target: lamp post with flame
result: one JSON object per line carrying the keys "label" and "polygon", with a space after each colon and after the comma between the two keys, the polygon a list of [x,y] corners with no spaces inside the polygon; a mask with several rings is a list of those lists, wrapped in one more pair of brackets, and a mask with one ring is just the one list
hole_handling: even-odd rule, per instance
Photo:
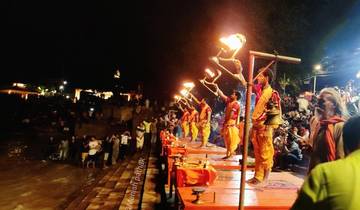
{"label": "lamp post with flame", "polygon": [[[235,58],[238,53],[243,46],[246,42],[246,39],[244,35],[240,34],[236,33],[238,34],[233,34],[227,37],[224,37],[220,38],[220,42],[224,44],[226,47],[228,51],[232,51],[232,55],[230,57],[226,58],[220,57],[222,53],[227,51],[223,49],[222,47],[220,51],[216,56],[210,57],[210,60],[216,64],[220,69],[226,72],[232,76],[234,78],[240,81],[243,86],[246,86],[246,82],[244,78],[242,73],[243,69],[241,63],[238,59]],[[220,61],[228,62],[232,62],[234,64],[236,72],[234,73],[221,64],[220,65]]]}
{"label": "lamp post with flame", "polygon": [[192,82],[186,82],[182,84],[184,85],[182,86],[186,87],[180,91],[180,94],[185,98],[191,101],[192,100],[193,100],[198,104],[200,104],[200,102],[191,92],[191,91],[195,86],[196,85]]}
{"label": "lamp post with flame", "polygon": [[[218,96],[218,93],[210,88],[209,85],[216,87],[217,86],[216,82],[220,77],[222,75],[221,71],[217,70],[217,75],[215,75],[215,73],[208,68],[206,68],[205,71],[205,76],[204,78],[199,80],[201,84],[205,87],[212,93],[216,96]],[[206,80],[208,79],[211,79],[211,81]]]}

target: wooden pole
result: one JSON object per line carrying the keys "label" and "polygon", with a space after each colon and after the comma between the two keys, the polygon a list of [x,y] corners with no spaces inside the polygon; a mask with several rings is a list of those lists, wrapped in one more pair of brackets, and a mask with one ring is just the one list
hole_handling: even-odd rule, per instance
{"label": "wooden pole", "polygon": [[255,57],[254,55],[250,54],[249,60],[248,77],[246,96],[245,112],[245,116],[244,133],[242,158],[241,169],[241,179],[240,186],[239,205],[239,209],[242,210],[244,209],[245,187],[247,163],[248,149],[249,136],[250,126],[250,115],[251,101],[251,97],[253,85],[253,71],[254,67]]}

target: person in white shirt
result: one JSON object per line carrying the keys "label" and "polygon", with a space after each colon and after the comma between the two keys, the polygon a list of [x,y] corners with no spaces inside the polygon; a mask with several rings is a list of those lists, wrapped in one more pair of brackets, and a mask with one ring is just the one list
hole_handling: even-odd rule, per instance
{"label": "person in white shirt", "polygon": [[94,169],[97,161],[97,154],[99,151],[101,147],[100,143],[95,137],[91,137],[91,139],[89,143],[89,154],[88,158],[87,167],[88,169],[90,162],[92,165]]}
{"label": "person in white shirt", "polygon": [[139,151],[143,149],[144,139],[145,127],[143,123],[139,123],[141,124],[138,127],[137,125],[136,132],[136,147],[137,151]]}
{"label": "person in white shirt", "polygon": [[121,141],[120,152],[119,156],[120,154],[120,159],[123,160],[125,159],[125,155],[126,155],[128,149],[129,141],[131,138],[130,131],[126,130],[121,136]]}
{"label": "person in white shirt", "polygon": [[298,110],[301,112],[306,112],[308,110],[309,102],[304,96],[302,93],[297,100],[298,106],[299,104]]}

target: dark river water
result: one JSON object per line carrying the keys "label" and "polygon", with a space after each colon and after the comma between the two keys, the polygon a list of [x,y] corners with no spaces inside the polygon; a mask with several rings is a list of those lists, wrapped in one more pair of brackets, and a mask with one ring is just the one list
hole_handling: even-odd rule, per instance
{"label": "dark river water", "polygon": [[31,136],[15,135],[17,136],[8,136],[0,138],[0,210],[38,210],[63,209],[77,196],[81,193],[83,189],[94,183],[101,173],[101,169],[84,169],[79,166],[66,162],[46,160],[42,160],[41,156],[42,144],[31,138]]}

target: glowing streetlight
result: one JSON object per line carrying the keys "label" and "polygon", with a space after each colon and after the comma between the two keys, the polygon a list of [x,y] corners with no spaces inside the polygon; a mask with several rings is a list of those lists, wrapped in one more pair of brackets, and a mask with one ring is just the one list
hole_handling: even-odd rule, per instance
{"label": "glowing streetlight", "polygon": [[63,81],[63,85],[67,85],[67,81]]}
{"label": "glowing streetlight", "polygon": [[320,72],[322,69],[322,65],[320,64],[315,64],[313,67],[315,75],[312,77],[314,78],[313,85],[313,93],[317,92],[316,91],[317,74],[316,76],[316,74],[320,73]]}
{"label": "glowing streetlight", "polygon": [[224,37],[220,38],[220,41],[224,44],[231,50],[236,50],[242,48],[246,41],[246,39],[244,35],[240,34],[236,33],[238,34],[234,34],[227,37]]}
{"label": "glowing streetlight", "polygon": [[314,66],[314,70],[318,71],[322,69],[322,68],[321,64],[317,64],[315,65]]}
{"label": "glowing streetlight", "polygon": [[64,85],[60,85],[59,88],[59,90],[64,90]]}

